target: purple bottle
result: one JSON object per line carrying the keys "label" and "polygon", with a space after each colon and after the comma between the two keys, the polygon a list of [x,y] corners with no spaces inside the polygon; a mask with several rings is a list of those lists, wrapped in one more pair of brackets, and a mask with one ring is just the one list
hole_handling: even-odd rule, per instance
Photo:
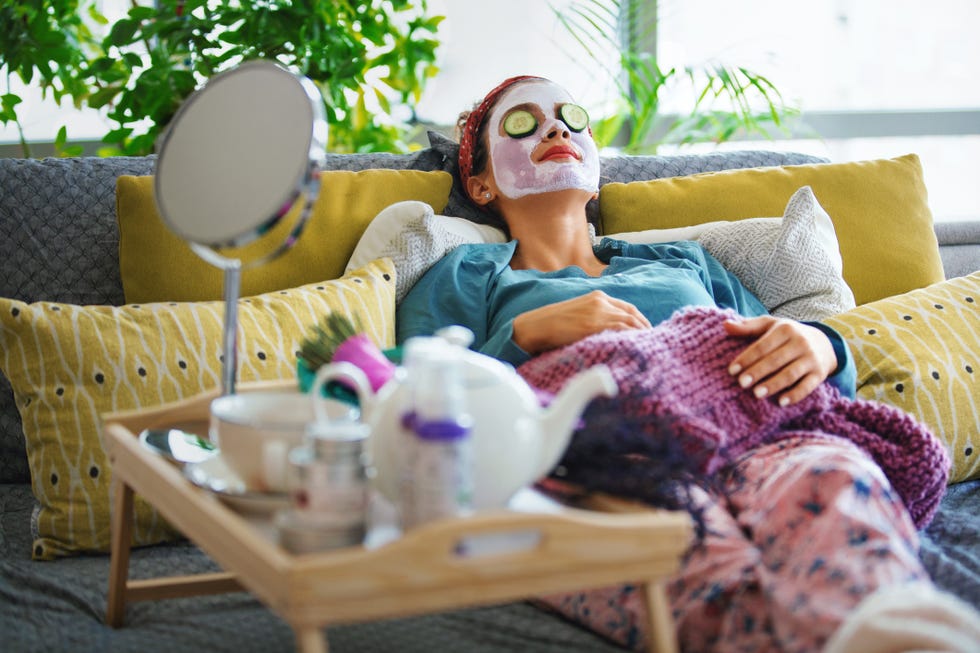
{"label": "purple bottle", "polygon": [[404,360],[406,380],[410,388],[410,402],[402,419],[404,452],[399,498],[399,514],[402,528],[406,530],[422,524],[444,518],[466,515],[472,510],[473,501],[472,418],[468,411],[460,355],[461,347],[440,337],[417,337],[406,341]]}

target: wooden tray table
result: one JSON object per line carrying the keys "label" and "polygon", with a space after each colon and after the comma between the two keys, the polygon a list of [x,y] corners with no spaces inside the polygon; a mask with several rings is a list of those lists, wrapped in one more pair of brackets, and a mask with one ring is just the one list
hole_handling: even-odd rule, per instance
{"label": "wooden tray table", "polygon": [[[637,509],[614,513],[562,507],[552,510],[497,510],[425,525],[377,546],[359,546],[302,555],[292,554],[245,515],[234,511],[213,494],[191,483],[177,466],[143,446],[136,435],[146,428],[177,427],[207,435],[209,406],[216,392],[152,409],[104,415],[104,436],[113,468],[114,496],[107,622],[114,627],[122,627],[127,602],[246,590],[285,620],[294,630],[299,651],[326,652],[325,625],[403,616],[505,602],[632,581],[646,588],[653,636],[649,650],[665,653],[676,651],[676,640],[663,582],[678,569],[680,558],[692,538],[691,518],[685,513]],[[140,494],[180,531],[227,571],[217,573],[130,581],[128,577],[134,492]],[[458,554],[458,544],[468,539],[534,533],[533,544],[520,549],[482,555]],[[292,388],[276,383],[243,384],[239,392]]]}

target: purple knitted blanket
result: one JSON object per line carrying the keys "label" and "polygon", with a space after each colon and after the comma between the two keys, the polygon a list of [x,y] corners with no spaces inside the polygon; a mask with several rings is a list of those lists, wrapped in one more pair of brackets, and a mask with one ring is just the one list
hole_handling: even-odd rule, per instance
{"label": "purple knitted blanket", "polygon": [[605,409],[627,417],[657,416],[651,425],[670,423],[671,434],[657,433],[655,425],[647,435],[678,438],[699,473],[712,475],[727,463],[758,446],[791,436],[814,433],[848,438],[869,454],[882,468],[919,528],[929,523],[944,492],[951,463],[944,445],[922,424],[895,407],[871,401],[844,397],[835,387],[826,382],[804,400],[792,406],[780,407],[774,399],[760,400],[741,388],[727,370],[729,363],[747,344],[745,339],[726,334],[722,322],[739,316],[731,310],[697,307],[680,310],[668,320],[649,330],[607,331],[535,357],[517,369],[529,384],[547,393],[557,393],[568,379],[584,369],[600,363],[608,366],[619,387],[619,395],[607,403]]}

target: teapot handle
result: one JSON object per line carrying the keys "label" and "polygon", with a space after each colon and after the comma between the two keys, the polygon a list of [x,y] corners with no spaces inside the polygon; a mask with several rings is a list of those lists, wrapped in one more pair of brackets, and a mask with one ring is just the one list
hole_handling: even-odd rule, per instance
{"label": "teapot handle", "polygon": [[370,382],[366,374],[354,364],[346,362],[336,362],[321,366],[317,371],[312,384],[310,393],[314,404],[314,413],[317,421],[321,423],[327,422],[331,419],[326,409],[327,402],[322,396],[321,389],[324,385],[332,381],[341,381],[352,387],[357,396],[362,413],[366,410],[373,394]]}

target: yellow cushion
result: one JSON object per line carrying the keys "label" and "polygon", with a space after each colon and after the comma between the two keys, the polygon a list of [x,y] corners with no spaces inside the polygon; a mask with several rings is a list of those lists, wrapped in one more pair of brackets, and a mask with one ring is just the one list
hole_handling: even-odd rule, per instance
{"label": "yellow cushion", "polygon": [[857,305],[940,282],[944,275],[919,159],[914,153],[893,159],[853,162],[742,169],[638,182],[604,184],[599,195],[602,233],[638,231],[647,229],[684,227],[711,221],[780,215],[789,197],[801,186],[810,185],[819,203],[832,218],[843,258],[843,275],[854,294]]}
{"label": "yellow cushion", "polygon": [[[151,406],[192,396],[220,385],[223,302],[141,304],[120,307],[71,305],[41,302],[31,304],[0,298],[0,367],[11,383],[24,426],[33,491],[41,507],[35,522],[34,557],[41,560],[82,551],[107,551],[110,541],[110,466],[100,438],[100,414]],[[371,338],[382,348],[394,345],[394,267],[390,259],[380,259],[342,278],[240,300],[239,378],[243,381],[295,378],[296,352],[311,326],[332,310],[360,316]],[[173,530],[146,504],[138,499],[132,544],[147,545],[173,537]]]}
{"label": "yellow cushion", "polygon": [[847,341],[856,359],[858,396],[891,404],[918,418],[946,443],[952,458],[951,483],[980,477],[980,272],[867,304],[824,321],[837,329]]}
{"label": "yellow cushion", "polygon": [[[321,190],[302,235],[291,249],[275,260],[243,271],[241,296],[254,295],[341,276],[360,237],[372,219],[389,204],[405,200],[418,200],[430,204],[438,213],[447,203],[452,181],[451,174],[439,171],[373,169],[358,172],[330,171],[321,174]],[[120,232],[120,273],[127,303],[143,303],[163,301],[196,301],[222,299],[223,280],[220,271],[196,255],[160,218],[154,198],[152,176],[121,176],[117,181],[117,216]],[[258,241],[234,252],[246,261],[254,254],[272,249],[267,243],[281,243],[299,210],[298,206],[275,229]]]}

